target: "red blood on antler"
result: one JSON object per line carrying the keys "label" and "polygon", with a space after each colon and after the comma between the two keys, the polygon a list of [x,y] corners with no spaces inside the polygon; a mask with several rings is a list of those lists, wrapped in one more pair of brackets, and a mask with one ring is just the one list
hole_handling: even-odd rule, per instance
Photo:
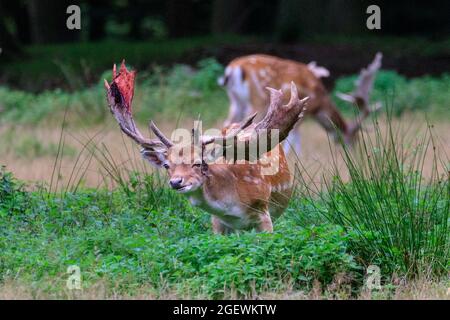
{"label": "red blood on antler", "polygon": [[108,83],[105,79],[105,87],[107,91],[107,99],[110,110],[116,119],[122,131],[137,143],[147,150],[159,150],[165,147],[159,139],[148,139],[143,136],[138,129],[133,119],[131,111],[131,107],[134,90],[134,82],[136,73],[135,71],[129,72],[126,67],[124,61],[123,61],[118,74],[117,75],[116,65],[113,66],[113,79],[111,83]]}
{"label": "red blood on antler", "polygon": [[[120,97],[122,99],[122,103],[126,110],[131,113],[131,106],[134,93],[134,84],[136,73],[136,71],[128,71],[125,65],[125,61],[123,59],[118,75],[116,69],[116,65],[114,65],[113,70],[113,80],[111,86],[113,90],[117,89],[116,98]],[[117,95],[118,92],[121,95]],[[113,87],[117,86],[117,88]]]}
{"label": "red blood on antler", "polygon": [[[244,142],[244,147],[246,151],[251,140],[256,142],[260,141],[260,136],[268,136],[270,142],[267,149],[259,148],[255,158],[258,159],[265,153],[271,150],[288,136],[289,132],[303,115],[307,98],[299,100],[296,86],[292,81],[291,86],[291,99],[287,105],[282,105],[282,101],[283,91],[269,88],[270,94],[270,105],[267,113],[263,119],[256,124],[252,125],[254,119],[256,114],[249,117],[234,130],[226,136],[212,137],[202,139],[202,145],[211,144],[218,141],[231,143],[225,143],[226,147],[233,147],[235,139],[239,134]],[[129,72],[123,61],[118,75],[116,71],[116,66],[113,67],[113,80],[110,85],[105,79],[105,87],[107,91],[107,99],[110,110],[116,119],[121,129],[124,133],[149,152],[166,152],[168,148],[173,147],[173,142],[165,136],[156,126],[152,121],[150,124],[150,128],[159,139],[148,139],[143,136],[138,129],[133,119],[131,111],[131,106],[134,90],[135,71]],[[278,130],[278,139],[271,139],[272,135],[271,130]],[[246,154],[239,152],[237,154],[241,155]]]}

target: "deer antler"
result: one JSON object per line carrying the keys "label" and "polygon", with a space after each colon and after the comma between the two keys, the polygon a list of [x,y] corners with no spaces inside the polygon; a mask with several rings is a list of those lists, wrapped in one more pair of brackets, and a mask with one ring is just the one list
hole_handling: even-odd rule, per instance
{"label": "deer antler", "polygon": [[282,105],[283,91],[267,87],[266,89],[270,91],[270,104],[266,115],[255,127],[255,131],[266,130],[279,130],[279,137],[280,141],[278,143],[286,139],[289,133],[297,122],[304,116],[304,112],[306,109],[306,103],[310,97],[306,97],[301,100],[299,99],[296,85],[291,81],[291,95],[290,100],[287,105]]}
{"label": "deer antler", "polygon": [[111,112],[117,121],[122,131],[139,145],[148,150],[160,150],[165,148],[167,146],[162,141],[155,139],[148,139],[143,136],[138,129],[133,119],[131,111],[131,105],[134,92],[134,87],[135,71],[131,72],[128,71],[123,60],[118,75],[116,69],[116,65],[113,66],[113,79],[110,85],[105,79],[104,85],[107,91],[107,100]]}
{"label": "deer antler", "polygon": [[376,73],[381,68],[382,53],[378,52],[370,65],[366,68],[362,69],[358,78],[355,83],[356,87],[353,93],[348,94],[340,93],[335,94],[341,99],[357,105],[360,110],[361,114],[349,127],[348,134],[351,137],[359,130],[364,120],[373,112],[379,110],[382,106],[380,102],[375,103],[372,108],[369,105],[369,98],[373,85]]}
{"label": "deer antler", "polygon": [[150,128],[162,143],[168,148],[172,147],[174,144],[170,139],[165,136],[159,128],[155,125],[153,121],[151,121],[149,127],[150,125]]}
{"label": "deer antler", "polygon": [[202,143],[203,145],[207,145],[213,143],[226,144],[230,142],[233,142],[236,137],[240,133],[245,129],[249,127],[252,123],[257,114],[256,112],[245,119],[241,123],[238,128],[232,128],[229,132],[228,131],[226,136],[207,136],[202,137]]}
{"label": "deer antler", "polygon": [[[248,149],[248,143],[257,142],[261,139],[262,135],[266,135],[268,143],[267,148],[257,148],[257,155],[249,155],[253,158],[258,159],[265,153],[273,149],[278,144],[286,138],[291,130],[299,119],[303,118],[306,103],[309,97],[299,100],[297,88],[293,81],[291,83],[291,98],[287,105],[282,105],[283,92],[269,87],[265,88],[270,91],[270,104],[266,115],[261,121],[256,124],[252,124],[256,114],[251,115],[240,124],[238,128],[234,129],[225,136],[211,137],[202,140],[203,146],[215,142],[222,143],[224,148],[236,147],[234,143],[235,139],[239,140],[238,147]],[[278,139],[272,141],[272,130],[278,130]],[[244,153],[235,152],[235,154],[246,154]]]}
{"label": "deer antler", "polygon": [[[259,148],[255,159],[258,159],[265,153],[271,150],[279,143],[286,138],[297,121],[303,117],[306,102],[309,97],[299,100],[296,85],[291,81],[291,97],[288,105],[282,105],[282,99],[283,95],[282,91],[271,88],[267,88],[270,92],[270,105],[266,115],[258,124],[253,124],[256,113],[247,118],[236,128],[231,130],[226,136],[210,137],[203,137],[201,142],[203,146],[216,142],[220,142],[227,148],[234,145],[229,143],[239,139],[242,143],[238,145],[248,146],[248,142],[258,142],[262,135],[267,135],[267,140],[271,142],[266,149]],[[131,106],[134,90],[134,86],[135,72],[129,72],[123,61],[118,74],[116,72],[116,66],[113,67],[113,80],[110,85],[105,79],[105,87],[107,90],[107,98],[111,113],[114,115],[122,131],[142,147],[150,152],[161,152],[173,146],[173,142],[165,136],[156,126],[152,121],[150,124],[150,128],[159,139],[148,139],[143,136],[138,129],[133,119],[131,111]],[[271,141],[272,130],[278,130],[278,137],[277,141]]]}

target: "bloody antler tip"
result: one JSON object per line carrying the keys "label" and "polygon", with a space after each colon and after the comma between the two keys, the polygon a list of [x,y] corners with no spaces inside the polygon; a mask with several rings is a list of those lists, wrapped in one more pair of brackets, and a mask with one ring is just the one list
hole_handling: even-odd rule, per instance
{"label": "bloody antler tip", "polygon": [[120,72],[125,71],[123,72],[127,72],[128,71],[126,66],[125,63],[125,59],[123,59],[121,63]]}

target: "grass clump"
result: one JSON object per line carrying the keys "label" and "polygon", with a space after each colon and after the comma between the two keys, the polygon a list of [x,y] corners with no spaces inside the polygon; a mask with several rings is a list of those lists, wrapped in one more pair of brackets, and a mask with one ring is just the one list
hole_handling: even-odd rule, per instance
{"label": "grass clump", "polygon": [[[351,251],[358,256],[365,265],[376,264],[387,274],[397,273],[408,277],[429,276],[442,276],[447,274],[450,263],[450,178],[448,174],[448,158],[445,162],[438,159],[434,137],[430,130],[408,145],[399,132],[390,126],[386,134],[382,135],[377,122],[374,122],[375,133],[371,135],[363,133],[356,151],[343,148],[342,155],[344,165],[340,166],[335,159],[330,175],[324,175],[324,185],[304,188],[305,199],[315,199],[308,204],[317,209],[328,222],[340,225],[347,232],[356,234],[359,242],[353,245]],[[432,170],[427,175],[424,170]],[[348,180],[344,177],[348,173]]]}

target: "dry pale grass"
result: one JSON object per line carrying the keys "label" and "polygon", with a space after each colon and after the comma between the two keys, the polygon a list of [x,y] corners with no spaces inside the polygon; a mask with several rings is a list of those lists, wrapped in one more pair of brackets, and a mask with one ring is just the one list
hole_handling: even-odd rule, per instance
{"label": "dry pale grass", "polygon": [[[109,158],[114,159],[113,166],[126,170],[131,169],[150,172],[152,168],[141,160],[138,147],[122,135],[116,124],[110,119],[107,124],[101,127],[89,128],[66,128],[62,134],[65,150],[70,149],[71,153],[63,151],[60,163],[55,163],[56,154],[46,154],[34,156],[25,156],[18,154],[17,147],[25,139],[35,139],[44,146],[49,144],[58,145],[61,135],[61,128],[32,127],[22,127],[4,128],[0,130],[0,165],[6,165],[8,170],[13,172],[17,178],[34,183],[52,184],[54,188],[67,188],[67,186],[76,184],[81,180],[83,185],[91,187],[98,187],[103,185],[114,186],[113,182],[101,162],[105,162],[104,153]],[[302,142],[302,152],[300,156],[290,156],[291,164],[301,160],[303,168],[316,177],[320,177],[322,173],[330,169],[333,161],[333,155],[339,155],[341,148],[330,142],[325,132],[314,121],[307,121],[301,126]],[[403,118],[393,120],[392,126],[400,129],[400,136],[413,144],[426,132],[427,124],[424,119],[417,116],[404,116]],[[440,121],[433,121],[432,133],[436,139],[438,157],[448,162],[450,154],[450,122]],[[425,175],[430,175],[432,168],[432,147],[427,154],[424,170]],[[167,134],[174,126],[168,123],[161,123],[160,126]],[[386,132],[387,125],[384,120],[379,121],[382,132]],[[192,125],[190,121],[186,121],[180,127],[188,128]],[[369,122],[366,134],[374,135]],[[338,165],[343,167],[342,159],[338,156],[337,161]]]}
{"label": "dry pale grass", "polygon": [[[350,287],[336,281],[325,288],[321,287],[320,283],[316,282],[311,290],[307,291],[294,290],[287,284],[285,289],[277,292],[269,292],[255,293],[246,299],[279,300],[375,300],[450,300],[450,281],[433,281],[425,279],[420,279],[398,284],[385,285],[379,290],[372,290],[364,289],[356,296],[351,294]],[[185,293],[181,294],[169,289],[157,290],[151,287],[145,286],[137,288],[131,293],[121,293],[117,287],[111,287],[101,281],[81,290],[73,290],[63,289],[59,291],[30,285],[26,285],[16,281],[7,281],[0,285],[0,300],[42,300],[46,299],[95,300],[152,300],[161,299],[165,300],[184,299],[208,299],[207,296]],[[227,299],[239,300],[236,295],[231,292],[225,295]]]}

